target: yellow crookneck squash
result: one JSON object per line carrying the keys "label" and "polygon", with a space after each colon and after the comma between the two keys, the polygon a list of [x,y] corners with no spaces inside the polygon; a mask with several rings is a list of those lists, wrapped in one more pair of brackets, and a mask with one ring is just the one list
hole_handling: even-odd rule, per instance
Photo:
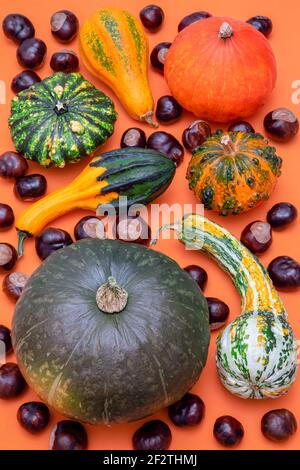
{"label": "yellow crookneck squash", "polygon": [[97,11],[85,21],[80,30],[80,54],[84,64],[89,71],[112,89],[117,96],[128,113],[134,119],[147,122],[151,125],[156,126],[152,119],[154,107],[154,103],[148,80],[148,41],[140,21],[125,10],[114,8],[108,8]]}

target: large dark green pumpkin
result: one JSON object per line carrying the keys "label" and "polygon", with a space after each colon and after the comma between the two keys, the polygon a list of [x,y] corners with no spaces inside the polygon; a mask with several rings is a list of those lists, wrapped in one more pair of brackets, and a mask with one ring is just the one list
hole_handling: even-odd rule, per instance
{"label": "large dark green pumpkin", "polygon": [[19,93],[11,102],[11,115],[9,119],[11,134],[17,151],[30,160],[36,161],[43,166],[47,167],[51,166],[64,167],[66,163],[78,161],[83,156],[90,155],[111,136],[114,130],[114,124],[117,117],[112,100],[86,80],[78,73],[66,74],[59,72]]}
{"label": "large dark green pumpkin", "polygon": [[[149,415],[181,398],[196,382],[206,361],[209,341],[209,329],[207,304],[199,288],[189,275],[167,256],[141,246],[113,240],[83,240],[51,255],[31,277],[17,305],[13,321],[13,342],[18,363],[28,383],[42,399],[64,415],[90,423],[107,423],[133,421]],[[99,309],[96,297],[111,276],[128,294],[127,305],[120,313],[106,313]]]}

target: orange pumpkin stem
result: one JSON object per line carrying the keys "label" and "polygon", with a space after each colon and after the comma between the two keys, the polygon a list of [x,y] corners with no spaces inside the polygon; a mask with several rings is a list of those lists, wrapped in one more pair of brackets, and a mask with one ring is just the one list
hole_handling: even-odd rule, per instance
{"label": "orange pumpkin stem", "polygon": [[221,143],[223,146],[226,153],[226,154],[231,155],[235,155],[235,151],[236,151],[235,147],[229,135],[227,134],[226,134],[221,137]]}
{"label": "orange pumpkin stem", "polygon": [[233,30],[231,26],[228,22],[223,22],[220,27],[219,32],[219,37],[223,39],[225,39],[230,38],[233,34]]}

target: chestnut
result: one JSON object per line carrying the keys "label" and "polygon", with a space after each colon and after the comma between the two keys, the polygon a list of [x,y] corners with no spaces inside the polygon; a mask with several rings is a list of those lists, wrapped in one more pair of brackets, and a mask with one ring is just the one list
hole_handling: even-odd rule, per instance
{"label": "chestnut", "polygon": [[211,128],[209,124],[205,121],[201,120],[197,120],[190,124],[190,126],[183,131],[182,140],[184,146],[187,150],[191,151],[201,145],[205,141],[207,137],[211,135]]}
{"label": "chestnut", "polygon": [[275,204],[268,212],[267,215],[267,220],[269,224],[270,224],[272,228],[280,228],[285,226],[293,222],[297,217],[297,209],[293,204],[285,202]]}
{"label": "chestnut", "polygon": [[16,179],[23,176],[27,173],[28,169],[28,164],[26,159],[21,155],[11,151],[3,153],[0,157],[0,176],[4,178],[12,179]]}
{"label": "chestnut", "polygon": [[196,11],[198,12],[194,12],[186,16],[182,19],[178,25],[178,32],[179,32],[191,24],[204,19],[208,18],[212,16],[211,14],[205,11]]}
{"label": "chestnut", "polygon": [[0,398],[5,399],[13,398],[19,396],[23,392],[26,387],[26,383],[23,377],[17,364],[13,363],[4,363],[0,368]]}
{"label": "chestnut", "polygon": [[17,261],[18,257],[17,251],[16,250],[11,244],[7,243],[0,243],[0,270],[9,271],[13,269]]}
{"label": "chestnut", "polygon": [[182,163],[184,155],[184,148],[176,138],[172,135],[166,132],[162,131],[156,131],[150,135],[147,141],[147,148],[153,149],[166,155],[174,162],[177,167]]}
{"label": "chestnut", "polygon": [[261,430],[264,436],[268,439],[277,442],[285,441],[297,431],[297,422],[295,417],[293,413],[286,409],[275,409],[268,412],[262,417],[261,424]]}
{"label": "chestnut", "polygon": [[6,275],[3,280],[2,287],[3,292],[10,298],[15,301],[19,299],[26,284],[28,280],[28,276],[20,272],[13,272],[11,273]]}
{"label": "chestnut", "polygon": [[26,68],[30,69],[34,69],[38,68],[43,64],[44,60],[47,50],[46,44],[42,40],[35,38],[30,38],[23,41],[20,45],[17,50],[17,59],[20,65]]}
{"label": "chestnut", "polygon": [[215,421],[213,432],[216,439],[220,444],[226,447],[231,447],[239,444],[244,436],[244,430],[242,424],[238,420],[231,416],[221,416]]}
{"label": "chestnut", "polygon": [[54,252],[69,245],[73,243],[71,236],[65,231],[61,229],[53,228],[47,228],[40,233],[35,240],[35,246],[37,254],[41,260],[44,260]]}
{"label": "chestnut", "polygon": [[246,21],[265,36],[268,37],[271,33],[273,28],[273,24],[271,19],[268,17],[259,15],[257,16],[252,17]]}
{"label": "chestnut", "polygon": [[50,62],[50,66],[54,72],[59,72],[69,73],[77,71],[79,67],[79,60],[76,54],[72,51],[63,50],[53,54]]}
{"label": "chestnut", "polygon": [[142,129],[134,127],[126,130],[123,134],[121,138],[121,148],[125,148],[130,147],[134,148],[138,147],[141,148],[145,148],[147,140],[145,132]]}
{"label": "chestnut", "polygon": [[172,437],[171,430],[167,424],[160,420],[153,420],[145,423],[134,433],[132,441],[134,451],[135,450],[153,451],[158,450],[165,450],[169,449],[171,443]]}
{"label": "chestnut", "polygon": [[286,142],[293,138],[299,131],[299,122],[297,118],[293,112],[286,108],[277,108],[266,115],[264,119],[264,127],[266,132],[275,140],[283,142]]}
{"label": "chestnut", "polygon": [[148,246],[151,240],[151,230],[147,223],[139,216],[132,216],[128,215],[125,217],[117,217],[116,223],[114,227],[114,232],[117,239],[126,242],[131,242],[140,244]]}
{"label": "chestnut", "polygon": [[25,201],[30,201],[38,198],[42,196],[46,193],[47,187],[47,180],[43,175],[39,174],[32,174],[30,175],[24,176],[17,179],[14,188],[14,193],[20,200]]}
{"label": "chestnut", "polygon": [[240,132],[251,133],[255,133],[255,131],[253,127],[249,122],[243,121],[235,121],[228,127],[228,131],[231,132]]}
{"label": "chestnut", "polygon": [[300,265],[297,261],[292,258],[288,256],[278,256],[269,264],[268,269],[269,274],[273,282],[275,287],[279,289],[285,289],[292,290],[297,289],[300,285]]}
{"label": "chestnut", "polygon": [[23,41],[30,38],[34,37],[35,33],[34,27],[31,21],[25,16],[21,14],[8,14],[4,19],[2,25],[3,31],[6,37],[10,39],[19,44]]}
{"label": "chestnut", "polygon": [[190,393],[186,393],[180,400],[171,405],[168,409],[168,413],[169,417],[173,424],[180,427],[187,426],[194,426],[199,424],[202,420],[204,416],[205,410],[205,405],[201,398],[194,394]]}
{"label": "chestnut", "polygon": [[158,44],[157,44],[152,51],[150,57],[150,61],[152,66],[159,71],[163,73],[164,69],[165,60],[170,47],[171,47],[172,43],[168,42],[162,42]]}
{"label": "chestnut", "polygon": [[11,228],[14,223],[15,218],[14,215],[12,208],[8,205],[6,204],[0,203],[0,230],[2,231]]}
{"label": "chestnut", "polygon": [[183,109],[180,104],[176,100],[176,99],[169,95],[164,96],[160,97],[157,103],[156,112],[156,119],[165,124],[172,123],[179,119],[183,113]]}
{"label": "chestnut", "polygon": [[74,235],[76,240],[79,240],[89,238],[94,238],[92,239],[98,238],[102,239],[105,238],[105,228],[101,220],[94,216],[86,216],[79,220],[74,229]]}
{"label": "chestnut", "polygon": [[209,313],[209,320],[210,330],[213,331],[218,329],[224,326],[224,325],[228,319],[230,312],[230,310],[227,304],[221,300],[217,298],[211,297],[206,297]]}
{"label": "chestnut", "polygon": [[9,354],[13,349],[12,344],[11,333],[10,329],[3,325],[0,325],[0,343],[1,341],[3,345],[4,343],[5,350],[5,354]]}
{"label": "chestnut", "polygon": [[11,85],[11,88],[14,93],[18,93],[41,81],[41,78],[32,70],[24,70],[13,78]]}
{"label": "chestnut", "polygon": [[208,276],[206,271],[201,267],[197,265],[190,265],[184,268],[184,269],[194,280],[198,285],[202,291],[205,289],[208,280]]}
{"label": "chestnut", "polygon": [[272,230],[270,224],[266,222],[260,221],[254,221],[247,225],[242,232],[241,237],[241,241],[252,253],[257,254],[265,252],[270,246],[272,242]]}
{"label": "chestnut", "polygon": [[160,6],[151,4],[143,8],[140,12],[140,19],[142,23],[145,28],[152,32],[156,32],[161,26],[163,22],[164,18],[164,13],[161,7]]}
{"label": "chestnut", "polygon": [[68,10],[62,10],[53,14],[50,21],[51,25],[51,31],[54,37],[59,41],[65,43],[71,42],[77,34],[79,26],[79,22],[75,14]]}
{"label": "chestnut", "polygon": [[86,431],[83,425],[77,421],[69,420],[64,420],[57,423],[53,429],[51,433],[50,440],[50,450],[86,450],[88,443],[88,439]]}
{"label": "chestnut", "polygon": [[48,424],[50,419],[50,415],[49,408],[42,402],[33,401],[22,404],[19,408],[17,414],[17,418],[19,423],[24,429],[33,434],[37,434],[46,428]]}

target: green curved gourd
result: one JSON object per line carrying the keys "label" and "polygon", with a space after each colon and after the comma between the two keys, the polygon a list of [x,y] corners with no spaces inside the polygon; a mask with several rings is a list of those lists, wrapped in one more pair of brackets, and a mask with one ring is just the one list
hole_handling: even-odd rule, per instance
{"label": "green curved gourd", "polygon": [[54,166],[62,168],[69,162],[74,163],[84,156],[90,155],[111,136],[114,130],[114,124],[117,117],[112,100],[77,73],[66,74],[59,72],[19,93],[11,102],[11,115],[9,119],[9,124],[13,141],[17,151],[24,155],[27,159],[35,161],[45,167]]}
{"label": "green curved gourd", "polygon": [[28,281],[16,308],[13,319],[12,338],[18,363],[27,382],[43,400],[65,415],[91,424],[131,421],[143,418],[180,399],[196,382],[206,362],[210,335],[207,304],[197,285],[185,271],[180,268],[176,262],[164,255],[134,243],[126,243],[114,240],[94,240],[80,241],[51,255],[35,272]]}
{"label": "green curved gourd", "polygon": [[231,392],[243,398],[256,398],[277,397],[286,393],[296,378],[297,366],[297,360],[296,341],[283,304],[270,279],[266,270],[254,255],[224,228],[199,215],[186,215],[178,224],[169,227],[177,231],[182,242],[194,249],[198,249],[208,254],[216,260],[224,270],[230,274],[242,300],[242,314],[227,326],[220,335],[217,341],[217,366],[220,378],[225,387]]}

